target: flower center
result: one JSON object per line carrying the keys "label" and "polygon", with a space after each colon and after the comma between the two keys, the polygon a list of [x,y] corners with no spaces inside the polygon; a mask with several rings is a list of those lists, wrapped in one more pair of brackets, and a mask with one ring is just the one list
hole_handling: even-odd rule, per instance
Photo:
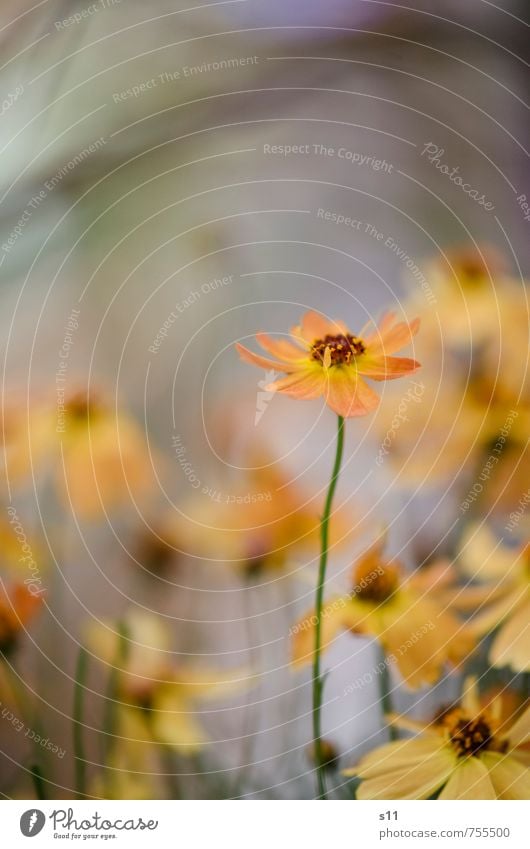
{"label": "flower center", "polygon": [[459,757],[470,756],[476,756],[485,750],[499,747],[494,738],[494,733],[490,723],[483,714],[471,720],[458,709],[446,714],[441,720],[441,724],[447,728],[450,740]]}
{"label": "flower center", "polygon": [[398,589],[400,581],[400,573],[397,565],[388,563],[386,564],[380,563],[376,565],[372,563],[365,563],[361,561],[356,567],[354,575],[355,584],[351,594],[364,601],[379,603],[387,601]]}
{"label": "flower center", "polygon": [[354,357],[364,353],[365,346],[361,339],[350,334],[340,334],[338,335],[326,335],[323,339],[319,339],[315,341],[311,349],[311,357],[327,367],[334,365],[349,364]]}

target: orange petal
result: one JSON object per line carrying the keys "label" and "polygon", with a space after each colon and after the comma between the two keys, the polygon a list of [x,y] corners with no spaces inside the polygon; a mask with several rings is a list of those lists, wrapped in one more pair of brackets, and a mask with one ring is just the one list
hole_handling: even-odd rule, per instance
{"label": "orange petal", "polygon": [[322,315],[314,311],[309,311],[302,316],[301,326],[293,329],[295,336],[300,336],[306,342],[310,344],[314,343],[318,339],[322,339],[327,335],[334,335],[348,333],[348,329],[344,323],[327,319]]}
{"label": "orange petal", "polygon": [[380,355],[378,356],[361,356],[357,358],[356,364],[360,373],[374,380],[382,381],[383,380],[395,379],[414,372],[420,367],[420,363],[413,359],[402,357],[391,357]]}
{"label": "orange petal", "polygon": [[285,339],[273,339],[265,333],[256,333],[256,339],[263,349],[274,356],[282,360],[293,362],[299,362],[303,360],[307,360],[307,356],[306,352],[296,345]]}
{"label": "orange petal", "polygon": [[325,376],[321,368],[317,370],[306,370],[293,374],[267,385],[266,388],[268,391],[281,392],[296,398],[306,400],[314,399],[322,395],[325,387]]}
{"label": "orange petal", "polygon": [[370,349],[370,353],[381,352],[387,354],[391,354],[408,345],[411,341],[413,337],[418,331],[420,323],[420,319],[416,318],[409,324],[405,322],[399,322],[393,325],[390,323],[390,316],[385,316],[376,331],[365,340],[366,347]]}
{"label": "orange petal", "polygon": [[259,366],[267,370],[272,370],[289,373],[297,371],[301,368],[301,364],[288,363],[284,362],[274,361],[253,352],[238,343],[235,346],[242,360],[253,365]]}
{"label": "orange petal", "polygon": [[334,412],[343,417],[352,417],[366,415],[379,405],[379,397],[358,374],[355,368],[347,367],[343,369],[334,369],[327,372],[328,379],[325,391],[327,404]]}

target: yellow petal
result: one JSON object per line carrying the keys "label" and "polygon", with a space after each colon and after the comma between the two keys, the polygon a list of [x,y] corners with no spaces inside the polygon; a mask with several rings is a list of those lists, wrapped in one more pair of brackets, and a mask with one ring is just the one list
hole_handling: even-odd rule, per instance
{"label": "yellow petal", "polygon": [[190,709],[190,704],[180,697],[178,686],[165,685],[158,688],[153,703],[151,713],[151,729],[155,739],[175,749],[184,755],[190,756],[200,751],[208,741],[208,737],[196,717]]}
{"label": "yellow petal", "polygon": [[481,581],[501,581],[513,579],[521,565],[516,562],[520,559],[521,552],[503,545],[487,524],[478,522],[470,525],[463,537],[459,557],[460,563],[467,574]]}
{"label": "yellow petal", "polygon": [[361,758],[360,762],[356,768],[345,772],[345,774],[357,775],[361,778],[369,778],[409,768],[427,761],[436,756],[441,752],[450,756],[454,767],[456,761],[456,757],[450,748],[446,747],[439,736],[435,737],[429,735],[428,737],[419,737],[396,741],[377,748]]}
{"label": "yellow petal", "polygon": [[[357,793],[357,798],[361,800],[376,799],[427,799],[450,777],[455,768],[455,757],[448,747],[438,744],[431,753],[419,759],[413,759],[407,762],[402,761],[402,767],[379,773],[362,781]],[[429,738],[429,742],[432,748],[433,739]],[[404,741],[417,743],[420,741]],[[398,762],[394,757],[393,762]]]}
{"label": "yellow petal", "polygon": [[243,668],[235,670],[229,670],[188,668],[179,670],[175,675],[175,681],[184,700],[200,700],[219,699],[226,695],[233,695],[247,690],[258,679],[249,669]]}
{"label": "yellow petal", "polygon": [[511,747],[521,746],[530,742],[530,706],[524,712],[516,721],[507,734]]}
{"label": "yellow petal", "polygon": [[[296,624],[291,628],[292,640],[292,663],[296,666],[302,666],[311,662],[313,658],[315,639],[316,615],[315,611],[311,610]],[[336,636],[345,625],[345,617],[351,601],[346,597],[337,596],[326,601],[323,608],[321,626],[321,643],[323,652],[329,648]]]}
{"label": "yellow petal", "polygon": [[530,770],[525,766],[509,755],[485,752],[480,758],[489,770],[490,778],[498,798],[503,799],[519,799],[530,800]]}
{"label": "yellow petal", "polygon": [[516,672],[530,672],[530,603],[525,599],[502,626],[494,640],[490,652],[490,662],[497,667],[508,666]]}
{"label": "yellow petal", "polygon": [[481,800],[488,800],[497,798],[487,767],[482,763],[480,758],[472,756],[461,759],[459,763],[439,796],[440,800],[476,799]]}

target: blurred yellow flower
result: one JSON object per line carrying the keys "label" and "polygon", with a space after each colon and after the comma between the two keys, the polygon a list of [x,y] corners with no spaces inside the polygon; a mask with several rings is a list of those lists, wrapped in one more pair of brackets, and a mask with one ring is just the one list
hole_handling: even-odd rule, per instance
{"label": "blurred yellow flower", "polygon": [[[396,429],[390,424],[396,413],[396,395],[388,393],[375,425],[383,440],[392,431],[388,453],[404,478],[426,484],[468,473],[472,486],[483,471],[483,466],[493,454],[484,491],[485,502],[505,510],[517,500],[530,470],[530,454],[526,451],[530,411],[530,373],[527,362],[530,339],[529,303],[526,287],[507,273],[501,259],[489,249],[478,251],[449,253],[446,261],[436,260],[429,268],[429,283],[436,297],[436,303],[429,303],[418,293],[407,302],[406,309],[415,311],[421,317],[422,331],[417,343],[417,355],[427,364],[422,371],[424,391],[416,404],[407,404],[406,423]],[[492,452],[500,439],[502,450]]]}
{"label": "blurred yellow flower", "polygon": [[[176,664],[171,648],[170,631],[159,617],[149,612],[133,611],[126,618],[127,648],[124,668],[119,670],[119,692],[122,702],[118,708],[118,715],[123,709],[136,710],[139,720],[143,717],[152,740],[169,746],[183,755],[189,756],[198,752],[210,741],[198,717],[197,705],[203,702],[229,696],[247,689],[252,681],[248,670],[223,670]],[[116,662],[121,639],[117,623],[94,623],[87,628],[87,645],[97,658],[112,667]]]}
{"label": "blurred yellow flower", "polygon": [[309,311],[303,317],[300,325],[290,329],[291,340],[284,339],[274,340],[264,333],[257,334],[256,339],[263,349],[278,359],[272,360],[252,352],[240,344],[235,346],[244,361],[264,368],[286,373],[287,376],[273,382],[266,387],[270,391],[278,391],[297,399],[315,399],[323,395],[329,407],[341,417],[365,416],[379,405],[379,397],[363,378],[381,381],[398,378],[415,372],[420,364],[409,358],[389,356],[410,343],[419,328],[419,320],[415,320],[409,325],[404,322],[395,322],[395,314],[389,313],[384,316],[378,328],[369,331],[368,326],[356,337],[342,321],[331,321],[316,312]]}
{"label": "blurred yellow flower", "polygon": [[93,401],[81,393],[72,397],[66,406],[66,420],[63,444],[62,462],[57,471],[57,482],[66,504],[71,506],[75,513],[85,518],[96,518],[104,512],[137,501],[142,501],[153,489],[154,477],[145,436],[131,417],[123,412],[116,413],[106,404],[99,400]]}
{"label": "blurred yellow flower", "polygon": [[360,778],[361,782],[356,797],[361,800],[392,799],[427,799],[437,793],[440,800],[475,799],[530,799],[530,706],[518,715],[504,713],[502,695],[485,704],[479,698],[474,684],[468,683],[460,705],[444,710],[431,724],[424,725],[405,718],[392,718],[396,725],[418,733],[412,738],[393,742],[382,746],[362,757],[357,767],[346,770],[343,774]]}
{"label": "blurred yellow flower", "polygon": [[94,778],[90,791],[90,795],[105,799],[117,800],[130,799],[136,800],[161,799],[165,797],[165,791],[163,777],[163,769],[151,737],[144,714],[136,709],[122,706],[118,712],[114,738],[112,742],[108,759],[104,769],[98,771]]}
{"label": "blurred yellow flower", "polygon": [[489,662],[496,667],[509,666],[514,672],[530,672],[530,544],[516,547],[505,545],[486,524],[474,523],[467,528],[461,542],[459,560],[466,574],[481,584],[463,589],[457,602],[461,609],[475,612],[467,625],[477,637],[482,637],[490,632],[496,631],[489,653]]}
{"label": "blurred yellow flower", "polygon": [[35,478],[52,476],[64,504],[80,517],[88,519],[99,518],[106,510],[112,510],[134,502],[141,502],[153,491],[155,478],[145,436],[132,418],[124,411],[117,412],[102,398],[78,391],[65,399],[64,404],[55,408],[51,404],[40,401],[27,409],[21,405],[15,405],[9,412],[8,423],[4,433],[4,452],[7,472],[15,483],[25,482],[33,474]]}
{"label": "blurred yellow flower", "polygon": [[[279,465],[270,463],[262,454],[254,467],[238,484],[237,491],[220,492],[212,498],[197,495],[181,505],[178,515],[172,513],[167,522],[167,532],[175,548],[204,560],[230,562],[248,576],[256,576],[265,571],[283,569],[302,555],[313,554],[318,546],[321,505],[318,498],[293,482]],[[332,545],[351,539],[353,534],[351,516],[347,522],[342,510],[338,510],[334,518]]]}
{"label": "blurred yellow flower", "polygon": [[[395,663],[404,682],[410,689],[433,683],[439,678],[447,664],[457,665],[464,661],[474,647],[474,641],[466,628],[453,613],[444,599],[453,587],[453,576],[448,565],[441,563],[418,571],[409,576],[405,575],[399,562],[385,559],[383,555],[384,540],[379,540],[354,564],[351,595],[341,597],[332,597],[325,603],[322,619],[322,647],[327,649],[340,631],[377,638],[391,662]],[[293,637],[293,663],[298,666],[312,661],[316,618],[314,611],[310,611],[291,630]],[[443,589],[443,600],[439,599]]]}

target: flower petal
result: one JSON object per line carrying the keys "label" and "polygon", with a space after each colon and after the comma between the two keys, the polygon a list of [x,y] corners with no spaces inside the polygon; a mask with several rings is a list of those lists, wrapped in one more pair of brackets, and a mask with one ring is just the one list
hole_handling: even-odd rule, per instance
{"label": "flower petal", "polygon": [[385,380],[396,379],[406,375],[411,374],[421,367],[420,363],[413,359],[404,357],[390,357],[382,355],[372,356],[367,354],[356,357],[356,365],[359,373],[374,380],[381,381]]}
{"label": "flower petal", "polygon": [[318,366],[318,370],[306,369],[287,376],[271,383],[266,386],[266,391],[280,392],[302,400],[309,400],[317,398],[322,395],[325,388],[325,377],[322,369]]}
{"label": "flower petal", "polygon": [[189,704],[180,696],[180,686],[170,684],[158,688],[153,702],[151,714],[151,725],[153,736],[159,741],[175,749],[184,755],[192,755],[200,751],[208,741],[208,737],[190,709]]}
{"label": "flower petal", "polygon": [[307,352],[287,339],[273,339],[265,333],[256,333],[256,339],[263,349],[272,355],[288,362],[307,362]]}
{"label": "flower petal", "polygon": [[294,335],[301,337],[305,342],[312,344],[317,340],[322,339],[327,335],[335,335],[349,333],[348,329],[344,323],[340,321],[333,321],[326,318],[321,314],[314,311],[308,311],[303,316],[299,327],[293,328]]}
{"label": "flower petal", "polygon": [[328,379],[325,389],[326,401],[329,407],[338,415],[345,417],[352,417],[366,415],[376,408],[379,403],[379,397],[359,375],[354,367],[335,367],[326,372]]}
{"label": "flower petal", "polygon": [[530,799],[530,770],[510,755],[486,752],[480,757],[484,764],[489,770],[489,775],[498,798],[512,800],[520,799],[525,800]]}
{"label": "flower petal", "polygon": [[271,360],[249,350],[237,342],[235,346],[242,360],[253,365],[259,366],[267,370],[273,370],[288,373],[297,371],[304,366],[298,363],[290,363]]}
{"label": "flower petal", "polygon": [[416,318],[409,324],[405,322],[399,322],[393,324],[395,314],[389,314],[383,318],[378,327],[372,334],[365,339],[365,344],[372,354],[379,352],[385,354],[391,354],[410,344],[411,341],[418,331],[420,323],[420,319]]}
{"label": "flower petal", "polygon": [[[391,743],[381,747],[361,760],[359,768],[354,772],[363,780],[356,795],[359,800],[378,799],[424,799],[430,796],[450,777],[456,766],[456,760],[452,750],[437,738],[430,736],[426,738],[417,738]],[[348,769],[347,774],[353,773]]]}
{"label": "flower petal", "polygon": [[206,669],[189,667],[178,671],[175,675],[175,680],[184,699],[194,701],[214,700],[244,692],[256,681],[255,677],[248,668],[241,668],[234,670]]}
{"label": "flower petal", "polygon": [[507,734],[511,746],[521,746],[530,742],[530,706],[516,721]]}
{"label": "flower petal", "polygon": [[497,798],[495,790],[487,767],[482,763],[480,758],[472,756],[461,760],[439,796],[439,800],[460,800],[464,799],[487,800],[492,800]]}
{"label": "flower petal", "polygon": [[[296,666],[303,666],[313,661],[315,637],[316,615],[314,609],[306,614],[291,630],[293,636],[292,643],[292,663]],[[345,610],[349,603],[349,599],[342,597],[335,597],[328,600],[323,607],[321,627],[321,638],[322,652],[328,648],[344,625]]]}
{"label": "flower petal", "polygon": [[501,628],[495,638],[490,651],[489,659],[493,666],[497,667],[508,666],[515,672],[530,672],[530,604],[525,600],[513,613]]}

